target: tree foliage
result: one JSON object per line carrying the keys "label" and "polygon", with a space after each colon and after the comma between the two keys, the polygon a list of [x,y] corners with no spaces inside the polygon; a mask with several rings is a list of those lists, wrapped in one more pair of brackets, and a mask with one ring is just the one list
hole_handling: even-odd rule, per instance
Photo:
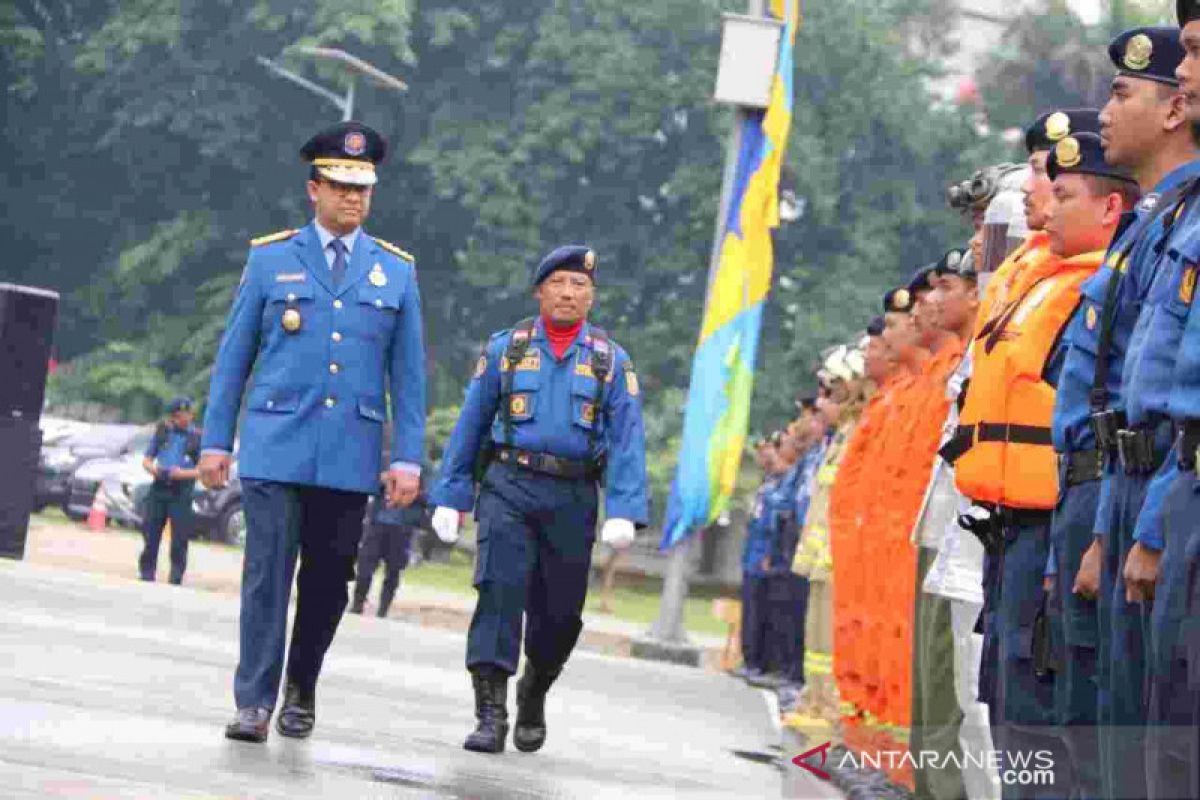
{"label": "tree foliage", "polygon": [[[337,116],[331,104],[265,71],[256,57],[277,59],[342,92],[346,74],[302,55],[302,45],[342,47],[409,82],[403,96],[359,80],[356,116],[387,134],[393,149],[375,198],[370,230],[416,254],[425,310],[433,406],[454,405],[483,338],[529,313],[528,271],[544,251],[562,242],[587,242],[600,253],[598,319],[632,354],[644,384],[656,484],[668,481],[702,308],[730,112],[709,101],[715,76],[721,12],[743,10],[733,0],[549,0],[541,4],[506,0],[254,0],[20,1],[0,8],[0,85],[5,87],[7,159],[0,204],[15,234],[4,277],[64,291],[57,345],[60,360],[113,360],[113,343],[148,371],[128,391],[158,393],[157,378],[201,396],[249,238],[308,220],[297,149],[308,135]],[[906,55],[905,36],[937,41],[940,1],[863,3],[810,0],[796,49],[795,118],[786,161],[805,214],[777,235],[777,282],[766,317],[753,419],[759,426],[782,419],[821,347],[856,334],[874,314],[883,290],[966,237],[965,225],[943,205],[942,189],[1000,153],[959,109],[934,105],[924,84],[938,67]],[[75,390],[130,403],[103,386],[121,382],[103,374],[96,381],[56,381],[56,398]]]}

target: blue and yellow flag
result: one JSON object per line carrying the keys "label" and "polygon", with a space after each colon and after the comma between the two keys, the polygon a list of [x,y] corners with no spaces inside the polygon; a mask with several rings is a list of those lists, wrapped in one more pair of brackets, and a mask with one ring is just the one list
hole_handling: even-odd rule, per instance
{"label": "blue and yellow flag", "polygon": [[744,122],[733,189],[724,226],[718,264],[710,278],[703,323],[694,359],[677,472],[668,506],[661,548],[667,549],[712,522],[728,507],[744,448],[763,306],[770,287],[773,261],[771,230],[779,225],[778,184],[792,116],[793,94],[793,50],[799,18],[798,0],[770,0],[771,14],[785,22],[767,110],[750,114]]}

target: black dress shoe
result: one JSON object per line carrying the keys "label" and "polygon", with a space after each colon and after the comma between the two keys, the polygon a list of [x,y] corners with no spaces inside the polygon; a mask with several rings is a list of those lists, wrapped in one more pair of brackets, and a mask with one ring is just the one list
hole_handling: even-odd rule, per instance
{"label": "black dress shoe", "polygon": [[271,709],[263,707],[246,707],[238,710],[235,719],[225,727],[225,737],[232,740],[256,743],[265,742],[268,736],[271,713]]}
{"label": "black dress shoe", "polygon": [[284,702],[277,719],[276,725],[278,732],[282,735],[293,738],[306,738],[310,736],[315,725],[315,694],[302,692],[298,687],[290,683],[286,686]]}

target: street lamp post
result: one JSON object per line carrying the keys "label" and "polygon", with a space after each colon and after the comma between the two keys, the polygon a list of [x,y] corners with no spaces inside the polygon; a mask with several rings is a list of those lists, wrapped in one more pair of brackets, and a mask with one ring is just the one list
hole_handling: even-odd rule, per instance
{"label": "street lamp post", "polygon": [[404,81],[379,69],[365,60],[339,49],[307,46],[295,48],[296,52],[313,57],[336,61],[344,64],[350,72],[347,88],[344,96],[301,75],[263,56],[256,57],[259,63],[279,76],[296,84],[331,102],[341,111],[343,121],[351,119],[355,103],[357,76],[362,75],[373,80],[379,86],[397,91],[406,91],[408,87]]}

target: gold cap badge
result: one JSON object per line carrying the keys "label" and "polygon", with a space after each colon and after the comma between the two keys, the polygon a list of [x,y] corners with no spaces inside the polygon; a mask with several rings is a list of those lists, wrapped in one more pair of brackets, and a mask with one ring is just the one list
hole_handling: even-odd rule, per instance
{"label": "gold cap badge", "polygon": [[1078,140],[1073,137],[1067,137],[1058,143],[1055,148],[1055,156],[1057,163],[1060,168],[1070,168],[1078,165],[1081,161],[1081,155],[1080,146]]}
{"label": "gold cap badge", "polygon": [[1053,142],[1057,142],[1070,134],[1070,118],[1065,112],[1058,111],[1051,114],[1045,121],[1045,134],[1048,139]]}
{"label": "gold cap badge", "polygon": [[293,333],[297,331],[301,328],[302,318],[298,310],[293,308],[289,308],[284,311],[281,320],[281,325],[286,332]]}
{"label": "gold cap badge", "polygon": [[1144,70],[1149,66],[1153,50],[1153,41],[1145,34],[1139,33],[1127,41],[1123,58],[1123,65],[1129,69],[1137,71]]}
{"label": "gold cap badge", "polygon": [[908,309],[911,299],[910,295],[907,289],[899,289],[893,294],[892,305],[896,310],[903,311]]}
{"label": "gold cap badge", "polygon": [[589,272],[593,271],[595,266],[595,255],[593,251],[589,250],[584,254],[583,261],[584,269]]}

